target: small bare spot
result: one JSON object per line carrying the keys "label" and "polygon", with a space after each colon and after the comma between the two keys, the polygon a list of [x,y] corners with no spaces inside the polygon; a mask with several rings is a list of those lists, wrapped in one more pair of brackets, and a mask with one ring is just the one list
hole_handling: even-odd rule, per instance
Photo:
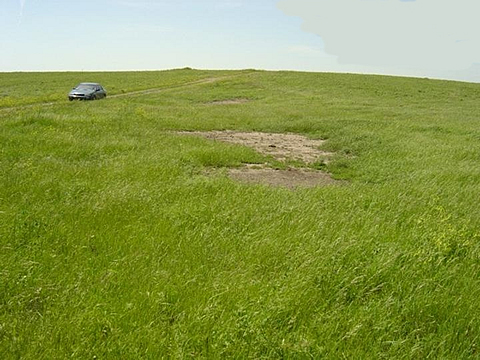
{"label": "small bare spot", "polygon": [[280,170],[268,168],[263,168],[257,169],[250,167],[243,167],[245,168],[234,169],[230,169],[229,172],[230,177],[241,182],[247,183],[264,184],[272,186],[284,187],[292,189],[298,187],[311,187],[338,184],[339,182],[333,179],[326,173],[319,171],[294,168],[289,168],[285,170]]}
{"label": "small bare spot", "polygon": [[228,105],[241,104],[246,103],[250,101],[249,99],[241,98],[237,98],[233,99],[217,100],[209,102],[206,104],[213,105]]}
{"label": "small bare spot", "polygon": [[257,132],[214,131],[204,132],[197,132],[182,132],[182,134],[187,134],[205,137],[209,139],[238,144],[250,147],[262,154],[271,156],[279,161],[294,160],[300,161],[307,164],[322,160],[327,163],[329,157],[334,154],[318,149],[326,141],[317,139],[310,139],[304,136],[296,134],[267,133]]}
{"label": "small bare spot", "polygon": [[[320,162],[326,163],[333,154],[319,149],[325,140],[312,139],[296,134],[287,134],[252,132],[219,131],[199,132],[178,132],[181,134],[199,136],[214,140],[237,144],[250,147],[262,154],[272,156],[275,160],[283,162],[290,160],[294,160],[309,164]],[[228,173],[232,178],[242,182],[251,183],[261,183],[273,186],[281,186],[289,188],[318,186],[343,183],[333,179],[327,172],[305,168],[290,167],[285,170],[271,169],[268,164],[247,164],[243,167],[238,169],[229,169]]]}

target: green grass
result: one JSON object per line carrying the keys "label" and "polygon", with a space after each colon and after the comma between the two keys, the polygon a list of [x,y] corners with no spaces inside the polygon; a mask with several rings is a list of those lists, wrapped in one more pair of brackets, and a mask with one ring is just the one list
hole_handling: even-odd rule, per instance
{"label": "green grass", "polygon": [[[178,70],[165,72],[111,73],[0,74],[0,108],[0,133],[0,357],[5,359],[122,358],[418,358],[480,358],[480,206],[480,115],[478,108],[480,85],[422,79],[353,75],[250,71],[232,72]],[[235,167],[247,162],[262,162],[266,159],[248,148],[174,134],[176,130],[211,130],[216,129],[299,133],[328,140],[322,149],[337,153],[326,168],[335,178],[349,181],[347,185],[291,190],[236,183],[221,171],[205,175],[204,169]],[[99,81],[113,94],[149,88],[165,88],[162,92],[90,102],[67,102],[66,94],[77,81]],[[210,105],[211,101],[246,97],[251,102],[235,105]],[[217,82],[178,86],[198,80],[219,77]]]}
{"label": "green grass", "polygon": [[[95,81],[101,83],[107,90],[109,95],[123,94],[128,92],[169,87],[209,78],[213,75],[220,76],[227,73],[219,71],[214,72],[210,71],[197,72],[187,68],[181,70],[169,71],[127,72],[75,72],[53,73],[46,72],[40,73],[0,73],[0,108],[11,107],[41,103],[58,102],[64,101],[72,88],[81,82]],[[234,75],[233,71],[227,74]]]}

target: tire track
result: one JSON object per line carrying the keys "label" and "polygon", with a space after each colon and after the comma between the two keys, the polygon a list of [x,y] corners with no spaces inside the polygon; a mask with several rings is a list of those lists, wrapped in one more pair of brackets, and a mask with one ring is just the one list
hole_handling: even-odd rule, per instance
{"label": "tire track", "polygon": [[[186,87],[205,84],[214,83],[222,80],[234,78],[242,75],[246,75],[246,72],[241,74],[224,76],[217,77],[213,77],[197,80],[185,83],[168,86],[133,91],[117,94],[112,95],[108,95],[104,101],[111,99],[133,96],[153,94],[159,93],[173,89]],[[18,110],[23,110],[36,107],[47,107],[52,106],[63,103],[60,99],[59,101],[44,103],[37,103],[10,107],[0,108],[0,113],[13,111]]]}

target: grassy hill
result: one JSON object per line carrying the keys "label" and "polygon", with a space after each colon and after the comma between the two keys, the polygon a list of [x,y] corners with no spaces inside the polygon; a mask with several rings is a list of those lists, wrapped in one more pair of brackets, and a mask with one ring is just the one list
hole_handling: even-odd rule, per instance
{"label": "grassy hill", "polygon": [[[480,139],[479,84],[378,76],[250,71],[201,71],[187,69],[161,72],[99,73],[0,73],[0,357],[5,359],[122,358],[377,358],[475,358],[480,356]],[[303,134],[313,139],[326,139],[321,149],[335,154],[329,163],[319,165],[343,185],[290,189],[240,183],[230,179],[224,169],[271,160],[247,147],[178,134],[176,130],[229,130]],[[106,101],[68,102],[66,94],[80,81],[100,81],[110,93]],[[243,103],[221,102],[241,98]],[[143,94],[129,92],[153,89]]]}

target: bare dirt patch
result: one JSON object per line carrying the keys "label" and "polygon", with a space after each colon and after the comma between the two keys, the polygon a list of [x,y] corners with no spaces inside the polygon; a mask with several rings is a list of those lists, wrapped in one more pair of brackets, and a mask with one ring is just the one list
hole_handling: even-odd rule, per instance
{"label": "bare dirt patch", "polygon": [[[209,139],[248,146],[265,155],[271,156],[276,160],[282,162],[292,160],[307,164],[322,162],[326,163],[333,154],[318,149],[325,141],[312,139],[296,134],[287,134],[252,132],[219,131],[199,132],[178,132],[183,135],[200,136]],[[289,167],[285,170],[274,169],[267,164],[245,164],[245,167],[227,170],[231,178],[242,182],[251,183],[258,183],[289,188],[322,186],[341,183],[331,177],[328,173],[310,168]]]}
{"label": "bare dirt patch", "polygon": [[324,172],[306,169],[294,168],[289,168],[285,170],[281,170],[269,168],[259,168],[243,167],[245,168],[234,169],[230,169],[229,172],[230,177],[241,182],[247,183],[264,184],[275,186],[287,187],[292,189],[296,187],[312,187],[324,185],[329,185],[337,183],[339,182],[333,179],[332,179],[330,175]]}
{"label": "bare dirt patch", "polygon": [[312,139],[296,134],[263,133],[259,132],[245,132],[223,131],[211,131],[209,132],[182,132],[188,134],[205,137],[205,138],[248,146],[265,155],[269,155],[279,161],[297,160],[307,164],[313,163],[320,160],[327,162],[329,157],[334,154],[320,150],[319,148],[325,141]]}
{"label": "bare dirt patch", "polygon": [[250,101],[249,99],[241,98],[235,98],[237,99],[233,99],[217,100],[206,103],[209,105],[230,105],[241,104],[246,103]]}

